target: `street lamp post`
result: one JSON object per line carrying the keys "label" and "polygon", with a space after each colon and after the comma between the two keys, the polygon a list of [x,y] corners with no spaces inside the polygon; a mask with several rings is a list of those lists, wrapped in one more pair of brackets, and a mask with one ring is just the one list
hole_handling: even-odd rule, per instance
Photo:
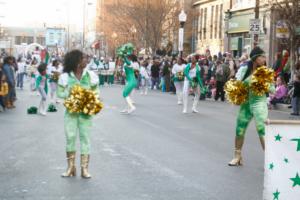
{"label": "street lamp post", "polygon": [[184,35],[184,25],[186,21],[187,16],[185,12],[184,11],[183,9],[179,15],[180,28],[179,29],[179,36],[178,49],[180,53],[180,57],[181,59],[183,55],[183,51]]}

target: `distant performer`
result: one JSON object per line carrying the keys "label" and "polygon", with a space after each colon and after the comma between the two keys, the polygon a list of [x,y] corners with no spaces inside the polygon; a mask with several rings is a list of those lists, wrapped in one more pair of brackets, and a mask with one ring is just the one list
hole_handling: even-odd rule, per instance
{"label": "distant performer", "polygon": [[198,113],[197,107],[201,91],[202,89],[203,91],[203,83],[200,74],[200,67],[198,64],[195,56],[192,56],[191,61],[191,63],[188,63],[184,71],[184,77],[185,75],[183,90],[183,112],[184,114],[187,113],[188,98],[190,89],[192,89],[193,90],[195,94],[192,108],[192,112],[194,113]]}
{"label": "distant performer", "polygon": [[123,90],[123,97],[125,98],[127,105],[127,106],[123,111],[122,109],[121,113],[125,113],[130,114],[136,110],[136,108],[133,104],[133,102],[130,96],[132,92],[137,85],[137,81],[135,76],[134,67],[134,62],[133,62],[135,55],[133,54],[133,50],[134,48],[132,44],[129,43],[122,46],[117,50],[118,52],[118,56],[122,58],[124,64],[124,68],[125,72],[126,80],[125,86]]}

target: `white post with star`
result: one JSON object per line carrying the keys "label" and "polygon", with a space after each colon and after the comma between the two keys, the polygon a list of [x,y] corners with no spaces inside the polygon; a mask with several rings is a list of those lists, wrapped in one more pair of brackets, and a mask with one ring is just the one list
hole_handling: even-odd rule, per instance
{"label": "white post with star", "polygon": [[266,127],[266,135],[265,139],[266,143],[265,154],[265,164],[264,185],[264,189],[263,200],[296,200],[300,199],[300,121],[292,121],[275,120],[271,121],[268,121],[268,125]]}

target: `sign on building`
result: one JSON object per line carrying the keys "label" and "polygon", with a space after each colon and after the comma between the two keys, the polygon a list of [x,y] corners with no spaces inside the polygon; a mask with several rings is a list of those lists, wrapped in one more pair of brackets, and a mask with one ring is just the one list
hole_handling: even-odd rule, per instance
{"label": "sign on building", "polygon": [[278,22],[277,20],[276,27],[276,38],[289,38],[290,35],[288,27],[285,21],[283,20],[279,20]]}
{"label": "sign on building", "polygon": [[179,30],[179,40],[178,49],[179,51],[183,51],[183,47],[184,37],[184,30],[185,29],[181,28]]}
{"label": "sign on building", "polygon": [[260,19],[250,19],[249,22],[249,33],[252,34],[260,34],[260,23],[261,25]]}
{"label": "sign on building", "polygon": [[46,35],[46,46],[64,46],[65,44],[65,30],[61,28],[47,28]]}

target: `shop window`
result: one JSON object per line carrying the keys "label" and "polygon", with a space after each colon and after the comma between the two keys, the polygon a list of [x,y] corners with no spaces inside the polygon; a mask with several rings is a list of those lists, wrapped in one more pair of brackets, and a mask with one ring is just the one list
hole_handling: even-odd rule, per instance
{"label": "shop window", "polygon": [[214,33],[214,38],[216,39],[217,38],[218,28],[218,22],[219,18],[218,20],[219,14],[219,5],[216,5],[215,15],[214,28],[215,28]]}
{"label": "shop window", "polygon": [[210,39],[214,38],[213,37],[213,23],[214,25],[213,21],[214,17],[213,19],[214,15],[214,6],[212,6],[211,8],[211,12],[210,27]]}

